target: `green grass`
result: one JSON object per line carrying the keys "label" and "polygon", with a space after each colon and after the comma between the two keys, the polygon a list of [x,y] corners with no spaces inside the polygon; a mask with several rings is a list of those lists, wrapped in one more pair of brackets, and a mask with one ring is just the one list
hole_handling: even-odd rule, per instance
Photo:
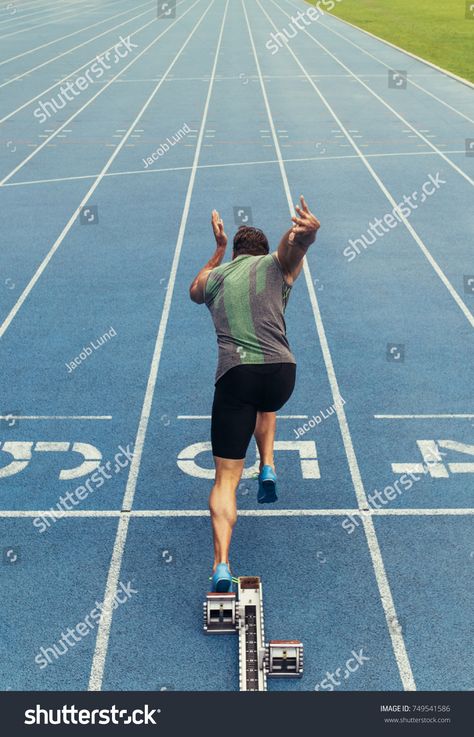
{"label": "green grass", "polygon": [[[466,19],[466,0],[340,0],[331,13],[356,25],[474,83],[474,18]],[[316,5],[318,0],[312,0],[311,4]],[[324,3],[320,7],[324,12]]]}

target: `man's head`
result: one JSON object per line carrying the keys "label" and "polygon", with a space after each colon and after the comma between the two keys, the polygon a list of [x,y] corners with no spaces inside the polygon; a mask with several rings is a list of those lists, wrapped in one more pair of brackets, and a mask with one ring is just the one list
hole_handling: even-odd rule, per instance
{"label": "man's head", "polygon": [[243,225],[238,228],[233,241],[233,258],[243,255],[248,255],[257,256],[269,254],[269,246],[268,241],[265,235],[260,229]]}

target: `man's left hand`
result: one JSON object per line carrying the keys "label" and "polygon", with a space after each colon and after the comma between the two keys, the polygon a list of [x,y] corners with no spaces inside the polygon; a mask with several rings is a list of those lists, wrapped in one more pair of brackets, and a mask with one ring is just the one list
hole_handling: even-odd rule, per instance
{"label": "man's left hand", "polygon": [[222,220],[217,210],[213,210],[212,215],[211,221],[214,234],[216,241],[218,247],[226,249],[227,244],[227,236],[224,231],[224,225]]}

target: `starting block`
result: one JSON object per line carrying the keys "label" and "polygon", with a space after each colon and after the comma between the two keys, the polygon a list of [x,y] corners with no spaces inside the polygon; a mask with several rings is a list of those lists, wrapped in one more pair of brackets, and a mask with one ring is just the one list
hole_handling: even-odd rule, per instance
{"label": "starting block", "polygon": [[303,643],[298,640],[273,640],[265,645],[262,587],[260,577],[247,577],[238,578],[238,593],[208,593],[204,605],[204,630],[206,634],[223,634],[236,633],[239,637],[239,683],[240,691],[267,691],[267,677],[300,678],[303,674]]}

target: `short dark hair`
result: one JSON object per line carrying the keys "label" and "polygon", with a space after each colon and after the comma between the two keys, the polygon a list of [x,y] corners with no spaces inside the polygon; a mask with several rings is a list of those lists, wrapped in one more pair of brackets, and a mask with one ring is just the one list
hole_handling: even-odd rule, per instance
{"label": "short dark hair", "polygon": [[245,255],[265,255],[269,253],[269,244],[266,236],[260,229],[243,225],[238,228],[233,241],[233,248],[234,256]]}

